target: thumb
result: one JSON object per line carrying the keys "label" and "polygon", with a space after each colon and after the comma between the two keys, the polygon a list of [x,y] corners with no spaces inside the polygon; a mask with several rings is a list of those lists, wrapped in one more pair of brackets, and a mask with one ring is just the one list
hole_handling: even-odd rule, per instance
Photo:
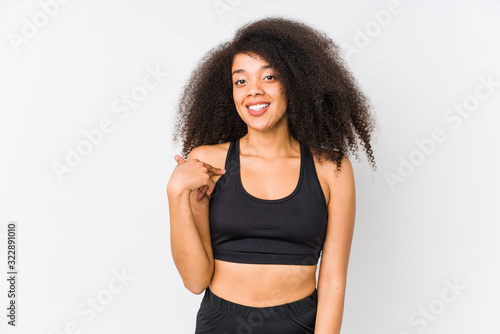
{"label": "thumb", "polygon": [[179,155],[175,155],[174,158],[177,161],[178,165],[186,162],[183,158],[183,157]]}

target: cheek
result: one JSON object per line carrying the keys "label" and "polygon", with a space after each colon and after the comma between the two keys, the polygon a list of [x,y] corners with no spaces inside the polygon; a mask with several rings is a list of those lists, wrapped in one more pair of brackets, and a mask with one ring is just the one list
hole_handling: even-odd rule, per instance
{"label": "cheek", "polygon": [[277,102],[278,100],[280,104],[285,105],[287,104],[287,98],[285,93],[284,95],[284,92],[280,90],[281,91],[277,91],[275,97],[276,95]]}
{"label": "cheek", "polygon": [[286,101],[287,101],[285,90],[281,85],[277,85],[273,91],[273,94],[276,100],[281,102]]}
{"label": "cheek", "polygon": [[242,100],[242,98],[241,93],[236,92],[238,91],[233,90],[233,99],[236,104],[239,104]]}

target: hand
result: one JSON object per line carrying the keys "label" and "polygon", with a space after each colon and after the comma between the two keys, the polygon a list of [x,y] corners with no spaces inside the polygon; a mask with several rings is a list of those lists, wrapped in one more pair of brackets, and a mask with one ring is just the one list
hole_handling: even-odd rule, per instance
{"label": "hand", "polygon": [[201,200],[205,194],[210,195],[213,191],[215,184],[212,178],[212,174],[224,174],[226,170],[214,167],[197,159],[192,159],[188,161],[184,160],[181,156],[175,155],[174,157],[178,163],[170,179],[168,188],[175,189],[180,192],[187,190],[191,193],[191,192],[196,190],[196,200]]}

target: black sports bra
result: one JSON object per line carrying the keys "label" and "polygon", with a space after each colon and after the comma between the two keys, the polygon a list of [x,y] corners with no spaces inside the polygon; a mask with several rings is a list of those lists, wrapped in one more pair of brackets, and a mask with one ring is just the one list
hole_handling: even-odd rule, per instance
{"label": "black sports bra", "polygon": [[323,247],[326,234],[328,212],[325,197],[317,176],[312,155],[301,146],[300,176],[296,187],[291,194],[283,198],[267,200],[254,197],[243,188],[240,176],[239,153],[239,138],[230,142],[225,163],[226,172],[217,180],[214,190],[210,197],[209,208],[210,231],[214,258],[225,261],[242,263],[267,264],[316,265]]}

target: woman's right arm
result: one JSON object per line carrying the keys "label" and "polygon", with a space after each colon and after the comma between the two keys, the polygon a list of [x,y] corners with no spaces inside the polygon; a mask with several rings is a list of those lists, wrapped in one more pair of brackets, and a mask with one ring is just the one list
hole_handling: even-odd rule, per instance
{"label": "woman's right arm", "polygon": [[197,147],[190,152],[186,161],[179,157],[180,163],[174,170],[167,186],[167,190],[170,218],[170,235],[171,249],[174,262],[182,278],[184,286],[194,294],[201,294],[210,283],[214,270],[214,262],[209,228],[208,207],[209,201],[208,196],[203,196],[200,201],[196,199],[197,189],[203,186],[208,186],[207,194],[211,194],[215,185],[209,173],[223,174],[221,169],[213,167],[201,161],[202,155],[202,147]]}

